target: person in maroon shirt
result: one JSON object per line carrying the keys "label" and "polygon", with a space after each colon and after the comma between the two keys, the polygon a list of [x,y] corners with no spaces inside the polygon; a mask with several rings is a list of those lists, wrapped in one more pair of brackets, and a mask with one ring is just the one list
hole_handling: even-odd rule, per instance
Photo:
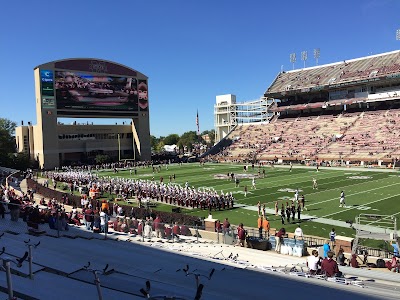
{"label": "person in maroon shirt", "polygon": [[229,234],[230,226],[230,222],[229,224],[228,218],[225,218],[224,222],[223,223],[223,233],[225,234]]}
{"label": "person in maroon shirt", "polygon": [[166,226],[165,229],[165,236],[168,240],[169,239],[171,238],[172,230],[172,225],[170,226]]}
{"label": "person in maroon shirt", "polygon": [[240,223],[238,228],[237,230],[239,231],[237,231],[239,243],[238,244],[239,246],[244,247],[245,239],[245,231],[243,227],[243,225],[244,224]]}
{"label": "person in maroon shirt", "polygon": [[156,231],[156,236],[158,239],[161,235],[161,226],[162,228],[161,223],[162,221],[159,215],[157,215],[153,222],[155,233]]}
{"label": "person in maroon shirt", "polygon": [[334,253],[331,251],[328,252],[328,257],[323,260],[321,264],[321,271],[325,273],[327,277],[340,277],[342,276],[342,272],[340,272],[337,264],[335,260],[333,260]]}
{"label": "person in maroon shirt", "polygon": [[172,237],[173,235],[173,239],[174,241],[176,237],[178,241],[179,239],[179,235],[181,234],[179,224],[178,226],[178,222],[175,222],[175,226],[174,224],[172,231],[173,233]]}

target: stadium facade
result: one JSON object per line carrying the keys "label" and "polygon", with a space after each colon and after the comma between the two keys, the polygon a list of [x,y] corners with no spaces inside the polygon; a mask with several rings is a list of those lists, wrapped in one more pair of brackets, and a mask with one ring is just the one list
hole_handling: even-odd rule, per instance
{"label": "stadium facade", "polygon": [[[129,158],[148,161],[151,157],[149,117],[148,77],[141,73],[124,65],[104,60],[80,58],[48,62],[34,68],[36,109],[37,125],[29,123],[16,128],[17,151],[27,153],[31,159],[37,160],[41,168],[48,169],[60,166],[65,163],[89,162],[94,159],[97,154],[105,154],[115,158]],[[84,121],[80,123],[74,120],[70,125],[60,123],[57,118],[71,118],[80,120],[87,118],[118,119],[130,119],[130,124],[117,125],[94,125]]]}

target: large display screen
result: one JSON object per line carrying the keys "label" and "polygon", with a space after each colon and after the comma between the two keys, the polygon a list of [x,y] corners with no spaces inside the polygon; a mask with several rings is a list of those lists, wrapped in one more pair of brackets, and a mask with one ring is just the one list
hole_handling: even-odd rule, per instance
{"label": "large display screen", "polygon": [[142,110],[148,108],[147,84],[147,80],[140,80],[139,86],[136,78],[128,77],[100,76],[82,72],[60,71],[55,71],[55,85],[57,109],[107,111],[138,111],[139,103]]}

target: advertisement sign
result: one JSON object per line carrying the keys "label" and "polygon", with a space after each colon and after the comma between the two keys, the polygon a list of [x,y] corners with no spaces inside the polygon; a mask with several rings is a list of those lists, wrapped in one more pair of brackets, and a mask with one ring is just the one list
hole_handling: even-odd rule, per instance
{"label": "advertisement sign", "polygon": [[41,88],[42,97],[43,96],[54,96],[54,86],[53,71],[51,70],[40,70]]}

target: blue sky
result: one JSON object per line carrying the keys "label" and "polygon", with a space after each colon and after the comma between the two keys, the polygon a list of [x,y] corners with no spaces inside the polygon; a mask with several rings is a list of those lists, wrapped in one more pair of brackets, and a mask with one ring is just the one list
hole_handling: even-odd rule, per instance
{"label": "blue sky", "polygon": [[[332,1],[314,0],[294,1],[284,0],[278,1],[256,0],[251,1],[225,0],[141,0],[122,0],[108,1],[100,0],[60,1],[38,0],[15,0],[2,3],[0,13],[0,50],[1,70],[0,74],[1,102],[0,117],[11,119],[20,125],[21,120],[36,122],[33,71],[34,67],[43,63],[66,58],[85,57],[109,60],[126,65],[143,73],[149,77],[150,132],[157,137],[196,129],[196,111],[199,111],[200,131],[214,129],[213,109],[216,95],[235,94],[239,102],[257,99],[263,94],[282,67],[285,71],[293,68],[289,60],[290,53],[297,53],[296,69],[303,66],[300,56],[302,51],[308,51],[307,66],[314,66],[313,49],[320,48],[319,65],[400,49],[400,41],[396,41],[396,30],[400,28],[400,0],[338,0]],[[115,120],[107,120],[111,125]]]}

